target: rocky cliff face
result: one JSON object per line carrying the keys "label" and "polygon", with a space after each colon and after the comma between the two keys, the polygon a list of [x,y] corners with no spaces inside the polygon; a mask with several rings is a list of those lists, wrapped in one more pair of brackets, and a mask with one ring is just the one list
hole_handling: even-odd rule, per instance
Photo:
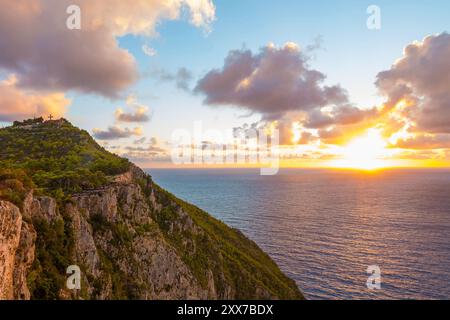
{"label": "rocky cliff face", "polygon": [[[297,299],[302,297],[294,282],[283,275],[274,262],[255,245],[238,231],[227,227],[201,210],[174,197],[154,184],[150,177],[133,165],[128,172],[116,177],[113,182],[101,188],[73,195],[69,201],[59,203],[53,198],[28,194],[21,209],[7,201],[0,201],[0,299],[60,298],[67,299],[252,299]],[[70,265],[80,266],[82,279],[80,290],[70,290],[65,286],[66,268]]]}
{"label": "rocky cliff face", "polygon": [[0,298],[5,299],[12,298],[14,285],[13,277],[15,264],[15,256],[19,245],[22,221],[22,218],[19,209],[10,203],[0,202]]}
{"label": "rocky cliff face", "polygon": [[36,238],[36,233],[32,225],[23,220],[23,217],[19,209],[14,205],[8,202],[0,201],[0,299],[30,299],[30,293],[27,286],[26,275],[34,259],[34,242]]}

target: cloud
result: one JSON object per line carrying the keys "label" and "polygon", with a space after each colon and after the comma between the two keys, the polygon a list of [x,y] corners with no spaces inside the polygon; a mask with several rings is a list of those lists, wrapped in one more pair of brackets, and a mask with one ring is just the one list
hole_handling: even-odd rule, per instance
{"label": "cloud", "polygon": [[139,152],[153,154],[159,153],[163,153],[167,152],[166,150],[160,147],[151,145],[147,147],[141,147],[129,146],[125,147],[126,150],[132,152]]}
{"label": "cloud", "polygon": [[344,145],[370,128],[377,128],[388,141],[395,141],[390,147],[409,149],[436,149],[449,148],[450,118],[450,35],[446,33],[427,37],[422,42],[415,42],[407,46],[401,59],[397,60],[389,70],[381,72],[377,75],[376,84],[380,92],[386,99],[382,106],[369,108],[356,106],[350,102],[346,91],[338,85],[328,86],[324,84],[326,77],[323,73],[311,68],[308,63],[311,58],[306,51],[302,51],[295,43],[288,43],[281,47],[277,47],[271,44],[263,48],[257,54],[245,49],[230,51],[222,68],[210,70],[205,76],[198,81],[195,92],[205,95],[205,103],[212,106],[225,105],[236,107],[261,115],[261,124],[275,126],[279,130],[281,144],[285,145],[315,142],[319,139],[322,144]]}
{"label": "cloud", "polygon": [[0,81],[0,121],[5,121],[10,122],[12,121],[41,116],[46,117],[51,114],[55,117],[62,117],[71,101],[65,97],[63,93],[57,92],[42,94],[32,91],[25,91],[17,88],[15,76],[10,76],[7,80]]}
{"label": "cloud", "polygon": [[154,48],[150,47],[146,44],[142,46],[142,50],[147,56],[152,57],[156,55],[157,53],[157,52]]}
{"label": "cloud", "polygon": [[107,130],[95,129],[94,128],[93,133],[94,137],[100,140],[112,140],[124,138],[128,138],[134,136],[141,136],[142,134],[142,128],[138,127],[137,127],[133,129],[125,128],[121,128],[117,126],[110,126]]}
{"label": "cloud", "polygon": [[146,139],[146,138],[139,139],[134,142],[135,146],[126,146],[125,149],[129,151],[146,152],[154,152],[163,153],[168,151],[159,146],[159,142],[157,138],[152,136],[146,146],[141,146],[141,144],[145,143]]}
{"label": "cloud", "polygon": [[315,110],[310,112],[308,120],[305,122],[305,126],[311,128],[316,128],[318,129],[338,124],[341,125],[350,125],[357,124],[368,119],[378,116],[378,111],[376,107],[368,109],[362,109],[349,104],[347,105],[341,105],[337,107],[332,108],[328,111],[324,112],[320,110]]}
{"label": "cloud", "polygon": [[[128,34],[152,36],[156,35],[155,26],[164,19],[172,20],[179,19],[185,10],[190,13],[190,21],[193,25],[207,29],[215,17],[215,8],[211,0],[135,0],[131,2],[120,0],[37,0],[33,1],[13,0],[2,0],[2,7],[6,9],[0,11],[0,68],[17,74],[19,81],[17,86],[40,90],[48,90],[57,91],[74,90],[85,93],[93,93],[115,98],[138,79],[135,59],[128,51],[119,47],[117,38]],[[82,19],[81,30],[70,30],[66,28],[66,7],[74,4],[80,6]]]}
{"label": "cloud", "polygon": [[239,107],[262,114],[265,119],[278,119],[287,112],[297,111],[310,112],[329,105],[340,105],[348,102],[347,93],[339,86],[326,86],[322,84],[327,77],[322,73],[309,67],[307,62],[308,58],[295,43],[286,43],[283,47],[279,48],[271,44],[261,49],[259,53],[255,54],[246,49],[230,51],[221,70],[210,70],[197,84],[195,91],[206,96],[205,103],[211,105],[229,105]]}
{"label": "cloud", "polygon": [[400,153],[396,154],[393,158],[393,159],[416,160],[444,160],[450,159],[450,154],[449,154],[442,150],[402,150]]}
{"label": "cloud", "polygon": [[146,137],[141,137],[143,138],[137,139],[133,142],[135,143],[133,144],[142,144],[146,142]]}
{"label": "cloud", "polygon": [[[195,92],[205,95],[205,103],[209,105],[227,105],[236,107],[261,115],[264,122],[275,124],[280,132],[280,142],[285,145],[292,144],[304,144],[315,141],[317,137],[305,129],[324,130],[333,130],[334,134],[339,133],[344,135],[346,127],[351,127],[378,116],[377,108],[360,108],[352,104],[349,100],[347,92],[340,85],[328,86],[324,84],[326,75],[310,67],[308,63],[311,59],[310,53],[315,51],[318,45],[307,46],[306,50],[302,51],[297,44],[290,42],[281,47],[270,44],[262,48],[257,54],[245,49],[230,51],[222,68],[209,71],[205,76],[198,81]],[[293,126],[297,123],[302,129],[294,136]]]}
{"label": "cloud", "polygon": [[161,80],[161,81],[166,82],[175,82],[177,88],[187,91],[190,91],[190,84],[193,78],[192,72],[189,70],[185,68],[180,68],[176,73],[172,73],[162,69],[154,71],[153,74]]}
{"label": "cloud", "polygon": [[150,117],[147,113],[148,111],[148,107],[141,104],[137,103],[136,99],[132,96],[130,96],[127,100],[127,105],[135,110],[133,111],[135,112],[128,113],[124,112],[121,108],[118,108],[115,112],[115,117],[116,121],[121,122],[134,122],[139,123],[146,122],[150,121]]}
{"label": "cloud", "polygon": [[115,113],[116,120],[120,122],[146,122],[151,121],[149,117],[146,113],[148,109],[145,107],[138,107],[134,113],[125,113],[122,109],[118,108]]}
{"label": "cloud", "polygon": [[168,151],[160,145],[156,137],[151,137],[146,145],[142,145],[141,141],[135,141],[135,145],[130,146],[126,146],[120,155],[129,159],[140,163],[157,162],[169,162],[171,158]]}
{"label": "cloud", "polygon": [[450,134],[428,135],[424,134],[420,134],[420,135],[413,137],[406,138],[397,140],[395,144],[391,147],[406,149],[439,149],[450,148]]}
{"label": "cloud", "polygon": [[143,167],[157,163],[171,163],[172,159],[170,155],[168,154],[146,154],[142,156],[137,155],[133,153],[124,153],[120,156],[126,158],[142,167]]}
{"label": "cloud", "polygon": [[409,44],[404,50],[403,56],[393,64],[391,68],[378,74],[376,83],[381,93],[387,97],[386,108],[394,108],[398,103],[402,102],[407,105],[403,113],[410,121],[415,130],[433,134],[450,133],[450,36],[447,32],[442,34],[429,36],[422,41]]}
{"label": "cloud", "polygon": [[211,0],[135,0],[131,1],[117,0],[99,0],[95,1],[87,0],[77,1],[83,9],[87,9],[88,19],[90,25],[96,27],[100,25],[113,31],[115,35],[121,36],[127,34],[142,35],[156,35],[155,27],[162,20],[178,20],[185,9],[189,12],[190,17],[189,21],[193,26],[209,29],[210,25],[215,19],[215,6]]}

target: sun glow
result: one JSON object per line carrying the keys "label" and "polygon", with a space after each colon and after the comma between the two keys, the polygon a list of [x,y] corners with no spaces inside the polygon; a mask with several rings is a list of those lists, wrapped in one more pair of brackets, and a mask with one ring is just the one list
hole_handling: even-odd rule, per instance
{"label": "sun glow", "polygon": [[350,142],[349,144],[340,148],[339,155],[342,158],[331,162],[329,166],[344,168],[349,168],[371,170],[391,166],[391,162],[385,159],[389,152],[386,148],[386,143],[383,139],[379,131],[375,129],[369,129],[364,136],[359,137]]}

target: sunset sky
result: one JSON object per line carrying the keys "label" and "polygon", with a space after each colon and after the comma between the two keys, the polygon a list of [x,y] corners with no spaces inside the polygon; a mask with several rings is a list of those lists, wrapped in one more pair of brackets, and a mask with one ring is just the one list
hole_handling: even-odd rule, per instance
{"label": "sunset sky", "polygon": [[[203,128],[224,131],[239,128],[279,129],[282,166],[374,168],[396,166],[450,166],[450,33],[450,3],[446,1],[356,1],[164,0],[0,0],[0,125],[8,125],[13,121],[41,115],[63,116],[95,137],[99,143],[111,151],[127,157],[145,167],[171,166],[170,151],[172,133],[178,129],[192,130],[200,120]],[[82,30],[68,30],[66,7],[75,3],[81,8]],[[381,30],[367,29],[367,7],[374,4],[381,8]],[[206,143],[218,143],[209,139]]]}

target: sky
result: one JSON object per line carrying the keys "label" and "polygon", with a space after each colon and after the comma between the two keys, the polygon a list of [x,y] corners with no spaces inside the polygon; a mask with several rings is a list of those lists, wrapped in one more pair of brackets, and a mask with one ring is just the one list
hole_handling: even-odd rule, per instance
{"label": "sky", "polygon": [[[250,129],[257,129],[273,138],[276,129],[279,134],[281,163],[285,166],[381,167],[386,166],[450,166],[450,39],[449,33],[450,3],[444,0],[429,1],[379,1],[343,0],[339,1],[175,0],[95,0],[0,0],[3,9],[0,14],[0,123],[7,126],[13,121],[41,115],[63,117],[92,134],[102,146],[145,167],[173,166],[174,134],[183,130],[193,136],[200,125],[203,133],[214,130],[225,135],[231,130],[235,138],[245,136]],[[66,20],[73,15],[66,11],[71,4],[80,8],[81,29],[68,29]],[[375,12],[366,10],[373,4],[379,9],[380,28],[369,28],[367,22]],[[201,139],[202,146],[214,146],[224,142],[207,135]]]}

